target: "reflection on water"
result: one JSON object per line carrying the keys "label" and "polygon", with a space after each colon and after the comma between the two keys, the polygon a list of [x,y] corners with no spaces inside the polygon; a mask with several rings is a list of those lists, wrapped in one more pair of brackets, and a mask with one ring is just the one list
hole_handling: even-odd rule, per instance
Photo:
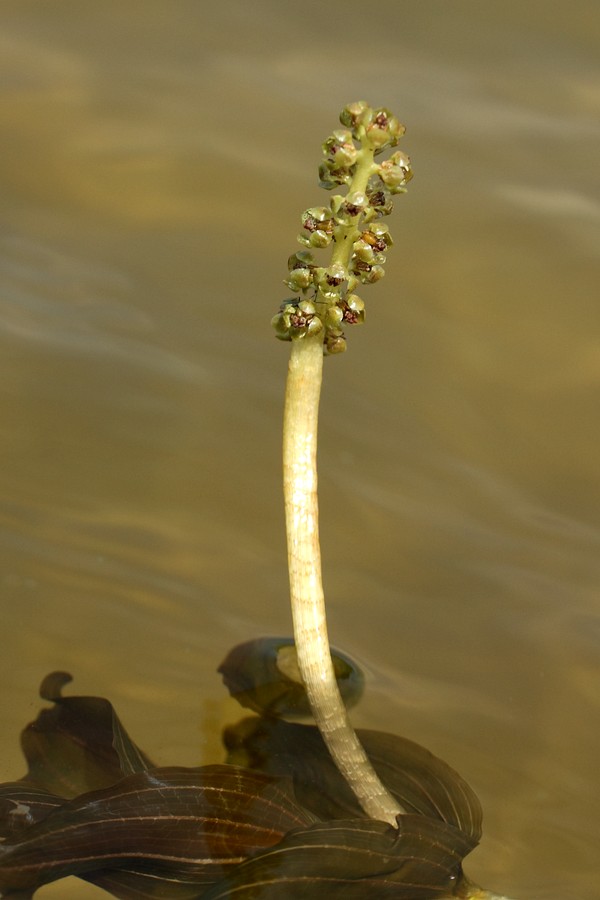
{"label": "reflection on water", "polygon": [[[234,1],[214,9],[191,2],[85,6],[10,0],[2,5],[3,228],[0,244],[1,547],[3,779],[22,774],[16,734],[37,709],[36,685],[53,668],[72,670],[77,693],[105,694],[113,700],[137,740],[162,764],[220,759],[219,728],[236,716],[214,670],[229,646],[259,633],[289,633],[279,477],[279,421],[286,350],[271,338],[267,322],[286,291],[280,286],[302,208],[325,200],[315,183],[319,146],[343,103],[360,96],[390,105],[404,122],[417,177],[396,208],[386,282],[371,290],[368,328],[353,334],[348,355],[327,363],[321,455],[324,554],[334,642],[361,660],[369,674],[369,700],[353,716],[362,726],[395,730],[426,745],[457,768],[477,790],[485,809],[484,841],[469,868],[478,881],[519,897],[583,900],[597,896],[599,652],[598,389],[600,378],[597,277],[600,208],[596,196],[599,19],[593,3],[578,0],[549,17],[546,4],[431,0],[422,6],[383,0],[377,21],[364,23],[364,6],[351,0],[335,29],[336,54],[322,5],[310,0],[300,13],[269,0],[257,6]],[[102,897],[97,889],[75,883],[45,888],[39,896]]]}

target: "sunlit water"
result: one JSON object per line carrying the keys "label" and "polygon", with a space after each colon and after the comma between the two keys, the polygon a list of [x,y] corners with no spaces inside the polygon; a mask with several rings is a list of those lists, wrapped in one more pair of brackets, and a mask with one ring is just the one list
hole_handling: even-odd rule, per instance
{"label": "sunlit water", "polygon": [[[232,644],[259,634],[289,634],[279,473],[281,399],[287,348],[271,338],[268,321],[287,291],[281,284],[303,207],[327,202],[315,183],[320,146],[345,102],[362,97],[392,107],[409,128],[403,146],[411,155],[417,176],[390,220],[395,242],[384,283],[365,291],[369,326],[350,334],[350,352],[326,362],[320,463],[323,546],[333,642],[360,659],[369,674],[368,699],[353,715],[357,723],[409,735],[454,765],[477,790],[485,810],[485,838],[467,866],[471,878],[523,900],[591,900],[598,896],[600,571],[598,390],[600,378],[598,139],[600,16],[595,2],[407,2],[303,4],[147,0],[144,4],[3,1],[0,11],[2,229],[0,239],[0,418],[2,677],[1,777],[22,775],[17,733],[38,710],[37,685],[48,671],[65,668],[75,674],[74,692],[109,695],[134,738],[160,763],[193,764],[221,759],[219,730],[238,715],[214,670]],[[107,896],[74,880],[42,889],[43,898]]]}

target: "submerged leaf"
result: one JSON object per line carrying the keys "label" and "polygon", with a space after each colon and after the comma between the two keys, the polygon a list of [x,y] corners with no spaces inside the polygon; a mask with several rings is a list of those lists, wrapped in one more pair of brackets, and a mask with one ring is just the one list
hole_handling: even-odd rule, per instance
{"label": "submerged leaf", "polygon": [[124,868],[101,870],[78,876],[83,880],[93,884],[121,900],[181,900],[197,900],[204,895],[207,885],[202,886],[191,876],[189,880],[184,873],[178,873],[176,877],[168,875],[163,872],[149,872],[138,869],[134,866]]}
{"label": "submerged leaf", "polygon": [[204,900],[259,900],[361,900],[372,897],[400,900],[423,900],[451,895],[461,875],[461,861],[476,843],[463,834],[438,821],[417,816],[407,815],[398,817],[398,831],[385,823],[367,819],[321,823],[291,833],[276,846],[237,867],[204,895]]}
{"label": "submerged leaf", "polygon": [[125,776],[148,769],[152,764],[148,758],[127,735],[110,702],[102,698],[81,696],[63,697],[60,689],[72,679],[67,673],[55,672],[45,678],[40,689],[41,698],[54,702],[53,708],[42,710],[35,721],[25,728],[21,737],[22,748],[30,769],[24,780],[61,797],[71,798],[88,791],[110,786]]}
{"label": "submerged leaf", "polygon": [[[274,775],[287,775],[294,779],[295,792],[299,802],[322,819],[356,817],[363,815],[354,795],[334,764],[316,727],[253,716],[225,729],[224,742],[229,752],[228,761],[247,766]],[[482,810],[477,797],[465,781],[449,766],[420,745],[395,735],[369,730],[357,730],[358,735],[377,773],[386,787],[406,810],[446,822],[477,842],[481,835]]]}
{"label": "submerged leaf", "polygon": [[[154,874],[164,881],[196,885],[199,893],[203,885],[211,884],[250,855],[276,844],[291,829],[310,824],[314,818],[295,802],[289,781],[234,767],[216,765],[196,769],[164,768],[129,776],[110,788],[88,793],[68,802],[25,830],[15,844],[0,844],[0,892],[34,890],[41,885],[72,874],[79,875],[117,866],[144,873],[147,881]],[[103,874],[119,888],[119,871]],[[135,893],[117,893],[117,897],[134,897]],[[163,893],[166,897],[183,895]]]}
{"label": "submerged leaf", "polygon": [[[229,692],[241,705],[261,714],[272,716],[297,715],[311,715],[305,688],[299,674],[294,641],[290,638],[259,638],[238,645],[232,649],[218,669]],[[352,706],[360,699],[364,686],[364,677],[358,666],[347,656],[337,651],[332,651],[332,661],[337,682],[346,707]]]}
{"label": "submerged leaf", "polygon": [[20,839],[26,829],[33,824],[43,820],[51,813],[63,805],[67,801],[39,788],[22,781],[18,782],[8,782],[0,785],[0,842],[13,842]]}

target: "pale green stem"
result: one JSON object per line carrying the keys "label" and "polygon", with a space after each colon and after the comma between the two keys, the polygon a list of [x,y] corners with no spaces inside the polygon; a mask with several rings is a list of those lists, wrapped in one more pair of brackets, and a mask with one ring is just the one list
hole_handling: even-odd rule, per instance
{"label": "pale green stem", "polygon": [[323,362],[323,342],[321,334],[292,341],[285,398],[283,457],[285,506],[291,602],[298,664],[315,720],[332,757],[368,816],[396,825],[396,816],[404,811],[378,779],[350,722],[338,688],[331,659],[322,582],[319,534],[317,486],[317,429]]}
{"label": "pale green stem", "polygon": [[[374,152],[367,144],[363,136],[362,146],[357,159],[356,168],[349,191],[365,193],[369,179],[375,169],[374,162]],[[358,233],[357,224],[361,216],[357,216],[351,225],[340,229],[336,234],[336,241],[332,256],[332,265],[338,263],[347,268],[351,258],[353,249],[353,242]]]}

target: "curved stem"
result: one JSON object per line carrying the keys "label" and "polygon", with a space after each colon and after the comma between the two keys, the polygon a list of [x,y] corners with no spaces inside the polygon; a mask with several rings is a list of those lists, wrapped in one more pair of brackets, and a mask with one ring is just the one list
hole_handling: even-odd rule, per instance
{"label": "curved stem", "polygon": [[292,341],[285,398],[283,459],[284,473],[284,491],[291,601],[298,664],[315,720],[332,757],[355,794],[361,806],[369,816],[396,825],[396,816],[404,811],[381,783],[365,753],[350,722],[336,682],[330,652],[322,583],[319,535],[316,461],[318,416],[323,364],[323,345],[321,334]]}

